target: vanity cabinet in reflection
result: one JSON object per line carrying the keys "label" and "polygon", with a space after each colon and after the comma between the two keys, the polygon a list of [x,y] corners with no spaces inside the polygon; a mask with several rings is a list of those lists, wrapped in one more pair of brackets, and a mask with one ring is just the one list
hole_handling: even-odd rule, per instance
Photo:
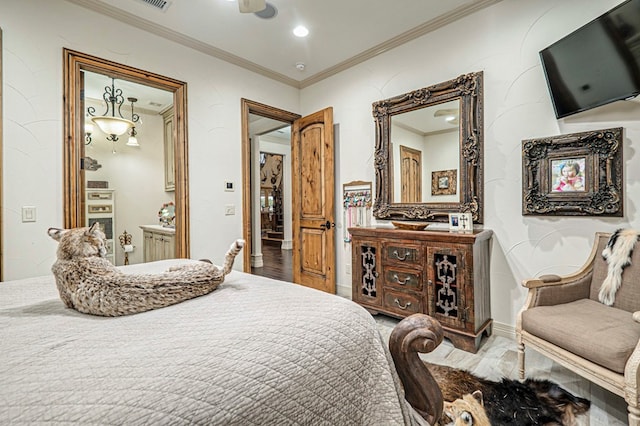
{"label": "vanity cabinet in reflection", "polygon": [[157,225],[144,225],[139,227],[143,230],[143,237],[144,243],[143,247],[144,257],[144,262],[149,262],[175,258],[175,228],[168,228]]}
{"label": "vanity cabinet in reflection", "polygon": [[175,191],[175,161],[174,148],[175,144],[174,139],[174,110],[173,107],[163,112],[162,113],[164,124],[164,170],[165,182],[164,180],[165,191]]}
{"label": "vanity cabinet in reflection", "polygon": [[446,231],[413,231],[384,228],[348,228],[352,238],[352,299],[374,314],[381,313],[400,318],[416,313],[428,314],[439,321],[443,327],[444,334],[456,347],[473,353],[477,352],[482,336],[491,334],[490,283],[490,242],[492,230],[478,230],[468,233],[458,233]]}

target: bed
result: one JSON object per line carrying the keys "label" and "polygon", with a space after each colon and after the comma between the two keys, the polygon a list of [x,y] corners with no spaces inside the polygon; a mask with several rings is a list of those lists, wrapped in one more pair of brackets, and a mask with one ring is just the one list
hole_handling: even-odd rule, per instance
{"label": "bed", "polygon": [[[214,293],[172,306],[135,315],[111,318],[91,316],[65,308],[58,295],[53,275],[0,283],[0,424],[198,424],[231,425],[394,425],[427,424],[406,400],[394,363],[372,317],[362,308],[349,300],[293,284],[233,271]],[[176,259],[122,267],[125,272],[158,272],[185,261]]]}

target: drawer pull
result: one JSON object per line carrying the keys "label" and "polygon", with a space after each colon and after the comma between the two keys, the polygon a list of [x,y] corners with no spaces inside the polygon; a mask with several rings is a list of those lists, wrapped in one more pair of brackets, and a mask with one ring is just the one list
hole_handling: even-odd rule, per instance
{"label": "drawer pull", "polygon": [[411,276],[408,276],[402,281],[399,280],[398,274],[394,274],[393,277],[393,278],[397,284],[401,285],[405,285],[411,280]]}
{"label": "drawer pull", "polygon": [[399,308],[404,310],[408,309],[411,305],[411,302],[407,302],[404,306],[401,305],[399,299],[395,297],[394,302]]}
{"label": "drawer pull", "polygon": [[405,251],[402,257],[400,257],[400,253],[399,255],[398,250],[394,250],[393,253],[393,254],[397,260],[403,261],[406,260],[409,254],[409,250]]}

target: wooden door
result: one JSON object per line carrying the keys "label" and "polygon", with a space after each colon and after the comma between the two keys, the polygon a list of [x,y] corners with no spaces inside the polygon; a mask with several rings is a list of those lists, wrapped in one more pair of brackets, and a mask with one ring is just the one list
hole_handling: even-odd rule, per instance
{"label": "wooden door", "polygon": [[400,146],[401,188],[401,203],[418,203],[422,202],[421,196],[422,188],[422,176],[421,155],[421,151],[404,146]]}
{"label": "wooden door", "polygon": [[330,107],[294,121],[292,129],[292,174],[293,282],[330,293],[335,293],[335,239],[334,184],[334,149],[332,108]]}

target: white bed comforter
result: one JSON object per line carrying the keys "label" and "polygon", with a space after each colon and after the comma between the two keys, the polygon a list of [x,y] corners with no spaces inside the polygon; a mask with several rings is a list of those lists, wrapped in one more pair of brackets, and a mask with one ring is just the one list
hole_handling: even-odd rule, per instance
{"label": "white bed comforter", "polygon": [[[221,286],[211,294],[162,309],[129,316],[109,318],[86,315],[64,307],[58,296],[52,276],[0,283],[0,424],[107,424],[324,425],[384,425],[409,424],[416,421],[405,401],[387,349],[372,318],[365,310],[348,300],[296,285],[233,271]],[[126,267],[131,272],[166,270],[168,266],[185,260],[174,260]]]}

